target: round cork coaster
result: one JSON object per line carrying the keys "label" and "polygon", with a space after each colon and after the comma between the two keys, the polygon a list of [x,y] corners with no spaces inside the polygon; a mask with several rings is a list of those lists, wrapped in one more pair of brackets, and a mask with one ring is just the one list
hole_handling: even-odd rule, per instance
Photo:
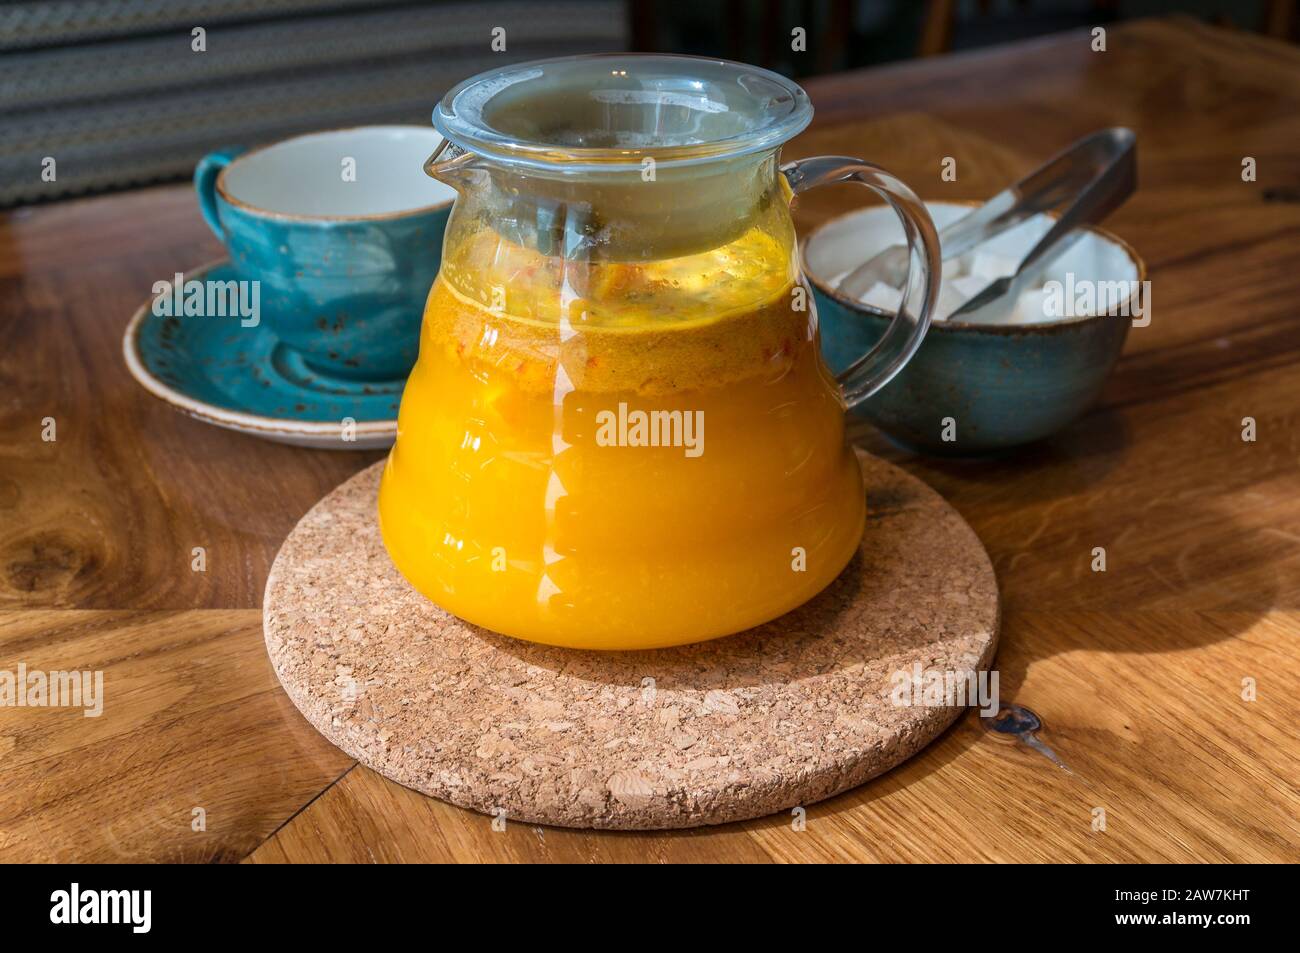
{"label": "round cork coaster", "polygon": [[382,463],[370,467],[331,492],[305,516],[283,544],[269,576],[265,598],[265,638],[274,668],[292,700],[314,726],[345,752],[398,783],[464,807],[522,822],[607,829],[683,828],[752,818],[829,798],[886,771],[920,750],[955,719],[961,708],[896,704],[898,671],[968,672],[987,668],[995,651],[999,614],[996,580],[989,559],[973,531],[945,501],[921,482],[882,460],[860,453],[868,495],[868,519],[860,551],[836,581],[810,603],[770,623],[737,635],[686,647],[638,652],[589,652],[525,643],[466,624],[417,594],[395,570],[380,540],[375,503]]}

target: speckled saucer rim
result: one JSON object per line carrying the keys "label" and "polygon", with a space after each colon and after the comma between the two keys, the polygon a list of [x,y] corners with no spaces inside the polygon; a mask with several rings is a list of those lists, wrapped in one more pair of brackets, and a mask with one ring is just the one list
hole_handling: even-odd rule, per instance
{"label": "speckled saucer rim", "polygon": [[[283,438],[323,439],[341,443],[341,449],[358,449],[362,440],[393,442],[397,432],[397,419],[356,422],[354,431],[358,441],[339,441],[340,425],[333,421],[299,421],[232,410],[193,397],[162,381],[149,370],[140,351],[140,333],[145,321],[150,317],[153,300],[152,296],[138,307],[127,324],[123,339],[123,356],[130,375],[152,395],[185,414],[213,425],[272,439]],[[229,259],[223,256],[184,273],[184,280],[196,280],[216,268],[229,264]]]}

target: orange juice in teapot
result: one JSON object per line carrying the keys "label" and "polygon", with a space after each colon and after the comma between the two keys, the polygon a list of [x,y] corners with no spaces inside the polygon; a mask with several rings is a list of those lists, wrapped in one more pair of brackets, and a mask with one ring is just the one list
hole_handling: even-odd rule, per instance
{"label": "orange juice in teapot", "polygon": [[[859,467],[844,434],[844,406],[881,386],[913,352],[925,328],[938,272],[933,228],[916,198],[888,174],[854,159],[814,159],[778,168],[779,145],[806,125],[812,112],[803,91],[785,78],[746,66],[682,57],[615,55],[521,64],[472,79],[449,92],[434,117],[447,142],[427,168],[460,192],[446,232],[442,268],[426,304],[419,359],[403,394],[397,440],[382,478],[379,505],[383,539],[396,566],[416,589],[455,615],[484,628],[531,641],[591,649],[649,649],[723,636],[770,620],[812,598],[844,568],[862,540],[865,500]],[[901,309],[894,331],[838,382],[821,360],[813,301],[798,272],[790,193],[831,181],[859,181],[885,194],[913,227],[919,309]]]}

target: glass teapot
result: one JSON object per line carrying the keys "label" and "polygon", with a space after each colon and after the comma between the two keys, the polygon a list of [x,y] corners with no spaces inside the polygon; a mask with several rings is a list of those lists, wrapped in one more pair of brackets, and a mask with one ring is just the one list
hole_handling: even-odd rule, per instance
{"label": "glass teapot", "polygon": [[[876,166],[846,157],[821,157],[777,165],[781,145],[808,125],[813,110],[803,89],[778,74],[740,64],[679,56],[620,54],[577,57],[514,65],[471,78],[448,92],[433,117],[445,141],[425,170],[459,191],[445,234],[442,268],[426,302],[418,360],[402,397],[397,438],[382,478],[378,509],[384,542],[397,568],[418,591],[469,623],[524,640],[589,649],[641,649],[689,643],[734,633],[776,617],[815,596],[847,565],[863,538],[866,497],[856,456],[845,440],[844,411],[885,384],[915,352],[928,325],[940,271],[938,238],[924,207],[906,186]],[[822,183],[864,184],[888,200],[903,221],[912,260],[902,308],[882,340],[837,380],[822,363],[814,304],[799,272],[791,197]]]}

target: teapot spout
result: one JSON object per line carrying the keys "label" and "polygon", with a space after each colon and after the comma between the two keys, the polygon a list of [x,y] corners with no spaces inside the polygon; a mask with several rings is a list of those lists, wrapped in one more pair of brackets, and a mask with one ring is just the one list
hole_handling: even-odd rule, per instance
{"label": "teapot spout", "polygon": [[474,153],[466,151],[449,140],[445,139],[425,162],[423,166],[425,172],[431,177],[460,191],[462,186],[470,181],[470,173],[477,165],[478,156]]}

